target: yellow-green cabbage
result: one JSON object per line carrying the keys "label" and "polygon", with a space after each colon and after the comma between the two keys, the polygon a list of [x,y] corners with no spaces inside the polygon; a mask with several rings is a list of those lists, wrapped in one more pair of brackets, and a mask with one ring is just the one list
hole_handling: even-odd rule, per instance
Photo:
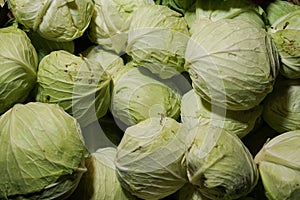
{"label": "yellow-green cabbage", "polygon": [[300,166],[300,130],[291,131],[285,132],[273,138],[264,145],[261,149],[259,153],[255,156],[255,160],[257,164],[264,188],[265,194],[269,200],[288,199],[292,200],[296,200],[300,198],[300,172],[299,174]]}
{"label": "yellow-green cabbage", "polygon": [[235,135],[222,128],[210,125],[200,125],[194,129],[193,137],[193,141],[186,154],[187,170],[189,182],[195,186],[200,193],[208,198],[216,200],[224,200],[237,199],[251,192],[256,185],[259,177],[257,168],[252,155],[240,139]]}
{"label": "yellow-green cabbage", "polygon": [[34,87],[36,83],[36,78],[38,63],[38,58],[37,53],[34,47],[24,31],[15,26],[9,26],[11,27],[1,28],[0,31],[0,97],[0,115],[17,103],[21,103],[25,101]]}
{"label": "yellow-green cabbage", "polygon": [[166,116],[171,118],[178,119],[180,112],[181,93],[177,87],[172,81],[160,80],[156,78],[152,73],[141,67],[131,67],[127,65],[125,69],[118,75],[114,82],[114,86],[111,97],[111,103],[110,110],[114,117],[122,122],[126,125],[129,126],[133,125],[150,117]]}
{"label": "yellow-green cabbage", "polygon": [[76,118],[82,127],[84,127],[97,120],[106,114],[110,104],[111,78],[104,70],[101,64],[83,57],[80,57],[63,50],[58,51],[53,51],[42,59],[39,65],[37,76],[37,81],[38,85],[37,88],[36,101],[48,103],[53,103],[58,104],[66,110],[70,114]]}
{"label": "yellow-green cabbage", "polygon": [[298,5],[293,4],[291,1],[275,0],[270,2],[269,2],[265,8],[267,21],[268,29],[273,24],[280,18],[285,15],[296,10],[300,10],[300,6]]}
{"label": "yellow-green cabbage", "polygon": [[69,41],[73,40],[82,36],[85,31],[88,27],[94,10],[94,0],[9,0],[8,3],[11,10],[18,23],[22,24],[27,28],[37,32],[43,37],[49,40],[58,41]]}
{"label": "yellow-green cabbage", "polygon": [[156,74],[162,78],[169,78],[179,73],[184,71],[183,65],[185,61],[184,54],[189,35],[187,24],[181,14],[165,6],[159,5],[149,5],[140,7],[134,14],[128,34],[128,44],[126,49],[126,53],[132,56],[133,60],[136,65],[141,65],[149,69],[152,73]]}
{"label": "yellow-green cabbage", "polygon": [[88,30],[88,35],[90,40],[95,43],[101,45],[104,49],[113,51],[119,54],[124,52],[127,44],[127,40],[129,28],[131,23],[134,12],[141,6],[154,4],[153,0],[95,0],[95,6],[93,15],[90,26]]}
{"label": "yellow-green cabbage", "polygon": [[299,118],[300,120],[300,103],[299,99],[300,93],[300,79],[278,80],[275,86],[273,91],[267,97],[264,102],[263,117],[264,121],[272,128],[278,132],[281,133],[300,129]]}
{"label": "yellow-green cabbage", "polygon": [[282,65],[280,69],[280,73],[284,76],[291,79],[295,79],[300,78],[300,5],[298,9],[283,16],[278,19],[274,22],[269,30],[269,33],[277,48],[279,53]]}
{"label": "yellow-green cabbage", "polygon": [[252,22],[240,19],[221,19],[214,22],[211,22],[197,31],[193,33],[187,45],[185,57],[185,68],[189,73],[192,80],[193,88],[202,98],[211,103],[230,110],[247,110],[259,105],[269,92],[271,92],[280,67],[278,53],[272,41],[265,30]]}
{"label": "yellow-green cabbage", "polygon": [[86,170],[84,164],[84,160],[88,153],[86,149],[80,127],[77,121],[59,106],[55,104],[49,104],[37,102],[32,102],[25,104],[17,104],[0,117],[0,172],[1,176],[0,187],[0,199],[20,199],[25,200],[48,199],[65,199],[74,191],[82,175]]}
{"label": "yellow-green cabbage", "polygon": [[123,137],[117,148],[117,152],[115,161],[116,167],[116,172],[121,185],[132,194],[143,199],[161,199],[175,192],[183,186],[187,182],[186,169],[184,161],[185,152],[188,146],[186,141],[188,132],[187,128],[180,123],[171,118],[165,117],[153,117],[143,121],[126,129]]}
{"label": "yellow-green cabbage", "polygon": [[114,161],[116,156],[116,148],[112,147],[104,147],[98,149],[89,156],[85,160],[87,172],[83,174],[78,186],[70,198],[71,199],[94,200],[132,200],[137,199],[127,191],[121,187],[120,183],[117,178],[115,169],[116,170]]}

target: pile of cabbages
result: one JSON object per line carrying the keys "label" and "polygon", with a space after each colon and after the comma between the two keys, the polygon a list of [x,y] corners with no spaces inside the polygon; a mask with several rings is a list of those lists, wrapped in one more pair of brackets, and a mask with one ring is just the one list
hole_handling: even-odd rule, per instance
{"label": "pile of cabbages", "polygon": [[275,200],[300,200],[300,1],[199,0],[0,0],[0,200],[125,200],[130,199],[159,200],[229,200],[233,199],[248,200],[264,199]]}

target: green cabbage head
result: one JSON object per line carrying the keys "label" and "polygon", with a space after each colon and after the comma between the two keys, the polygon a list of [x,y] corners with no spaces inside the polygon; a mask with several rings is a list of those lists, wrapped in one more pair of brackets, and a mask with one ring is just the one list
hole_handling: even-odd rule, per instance
{"label": "green cabbage head", "polygon": [[226,130],[219,127],[208,125],[200,125],[192,130],[193,141],[186,155],[187,169],[189,182],[195,186],[203,195],[210,199],[219,200],[226,200],[237,199],[244,196],[253,190],[257,183],[259,177],[257,168],[250,152],[239,138],[234,134]]}
{"label": "green cabbage head", "polygon": [[93,12],[94,4],[94,0],[11,0],[7,2],[14,16],[19,23],[23,25],[27,28],[37,32],[43,37],[50,40],[59,41],[71,41],[83,35],[84,31],[88,28]]}
{"label": "green cabbage head", "polygon": [[132,56],[133,60],[136,65],[141,65],[149,69],[152,73],[156,74],[162,78],[169,78],[179,73],[184,71],[183,65],[185,61],[184,54],[189,35],[187,24],[181,14],[170,9],[169,7],[160,5],[146,5],[148,6],[143,6],[136,10],[134,14],[128,35],[128,44],[126,49],[126,53]]}
{"label": "green cabbage head", "polygon": [[300,120],[300,103],[299,99],[300,93],[300,83],[299,79],[295,79],[281,80],[278,79],[273,91],[267,97],[264,102],[263,117],[264,121],[272,128],[278,132],[281,133],[300,129],[299,118]]}
{"label": "green cabbage head", "polygon": [[300,9],[300,6],[294,4],[290,1],[274,0],[275,1],[270,1],[265,8],[268,28],[271,28],[268,26],[270,26],[275,23],[278,19],[289,13]]}
{"label": "green cabbage head", "polygon": [[133,125],[150,117],[158,117],[162,115],[176,119],[178,119],[180,112],[180,103],[182,95],[177,87],[173,82],[164,80],[162,81],[154,77],[152,73],[141,67],[131,67],[127,65],[125,69],[121,72],[115,81],[111,97],[111,103],[110,110],[114,117],[122,122],[126,125],[129,126]]}
{"label": "green cabbage head", "polygon": [[185,57],[186,61],[185,68],[191,76],[193,88],[200,96],[207,101],[215,105],[231,110],[247,110],[259,105],[266,96],[272,89],[279,70],[279,57],[274,44],[264,29],[252,22],[240,19],[222,19],[209,23],[204,27],[193,33],[187,45]]}
{"label": "green cabbage head", "polygon": [[59,104],[66,111],[78,120],[78,121],[83,128],[106,114],[110,103],[111,77],[106,73],[101,65],[95,61],[91,61],[84,57],[80,57],[63,50],[53,51],[42,59],[39,65],[37,76],[37,81],[38,85],[37,88],[36,101],[41,102]]}
{"label": "green cabbage head", "polygon": [[187,182],[186,169],[184,163],[184,155],[187,148],[186,140],[188,132],[186,127],[172,118],[165,117],[153,117],[143,121],[126,129],[123,137],[117,148],[117,152],[115,161],[116,167],[116,172],[121,185],[132,194],[143,199],[161,199],[175,192],[183,186]]}
{"label": "green cabbage head", "polygon": [[36,78],[38,63],[38,57],[35,49],[30,40],[27,36],[25,32],[15,26],[9,26],[11,27],[1,28],[0,31],[0,97],[0,115],[6,111],[10,108],[15,104],[24,102],[33,88],[36,82]]}
{"label": "green cabbage head", "polygon": [[277,48],[279,53],[282,65],[280,69],[280,73],[287,78],[292,79],[296,79],[300,78],[300,5],[299,9],[289,13],[281,17],[274,22],[269,30],[269,33]]}
{"label": "green cabbage head", "polygon": [[285,199],[296,200],[300,198],[300,172],[299,174],[300,166],[300,130],[291,131],[285,132],[273,138],[265,144],[259,152],[255,157],[256,162],[259,170],[261,179],[264,187],[265,193],[268,199],[271,200]]}
{"label": "green cabbage head", "polygon": [[116,156],[116,148],[112,147],[104,147],[98,149],[89,156],[85,161],[87,169],[87,172],[83,174],[78,186],[70,198],[71,199],[77,199],[100,200],[132,200],[137,199],[127,191],[122,188],[118,179],[116,175],[116,170],[114,161]]}
{"label": "green cabbage head", "polygon": [[111,50],[118,54],[124,52],[127,44],[127,36],[134,12],[141,6],[154,4],[153,0],[95,0],[95,4],[94,11],[88,31],[88,36],[91,41],[102,46],[105,50]]}
{"label": "green cabbage head", "polygon": [[0,172],[1,176],[0,187],[0,199],[6,199],[15,200],[20,199],[24,200],[49,199],[66,199],[75,189],[82,175],[86,170],[84,164],[84,160],[87,155],[87,151],[85,146],[80,127],[76,119],[65,112],[62,108],[55,104],[49,104],[37,102],[33,102],[25,104],[17,104],[0,117]]}

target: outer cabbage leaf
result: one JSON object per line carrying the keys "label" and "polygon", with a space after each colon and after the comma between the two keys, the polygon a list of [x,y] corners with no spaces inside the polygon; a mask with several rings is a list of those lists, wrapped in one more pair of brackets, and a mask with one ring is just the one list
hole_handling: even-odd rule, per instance
{"label": "outer cabbage leaf", "polygon": [[6,111],[14,105],[14,104],[24,102],[33,88],[36,82],[36,74],[38,63],[38,59],[36,51],[32,44],[30,40],[25,33],[25,32],[15,26],[9,26],[11,27],[1,28],[0,31],[0,97],[0,115]]}
{"label": "outer cabbage leaf", "polygon": [[255,157],[263,184],[265,191],[266,195],[270,200],[285,199],[291,199],[295,200],[300,198],[300,176],[299,172],[300,168],[300,156],[299,158],[300,150],[300,130],[290,131],[281,134],[275,137],[265,144],[258,154]]}
{"label": "outer cabbage leaf", "polygon": [[91,41],[102,46],[105,50],[112,50],[119,54],[124,52],[127,44],[127,36],[128,32],[131,22],[133,14],[139,7],[145,5],[149,4],[150,5],[155,3],[151,0],[95,0],[95,7],[93,16],[91,20],[90,29],[89,27],[88,35]]}
{"label": "outer cabbage leaf", "polygon": [[94,0],[39,0],[35,1],[29,0],[8,0],[9,6],[15,17],[18,22],[24,25],[25,27],[37,32],[43,37],[50,40],[59,41],[70,41],[82,36],[84,32],[89,25],[93,13],[94,5]]}
{"label": "outer cabbage leaf", "polygon": [[300,120],[300,104],[299,100],[300,92],[300,79],[294,80],[282,80],[278,81],[272,93],[268,95],[264,102],[263,118],[268,124],[272,128],[278,132],[281,133],[288,131],[291,131],[300,129],[299,118]]}
{"label": "outer cabbage leaf", "polygon": [[25,104],[17,104],[0,117],[0,139],[1,143],[0,148],[0,171],[1,175],[0,188],[0,197],[6,199],[57,199],[68,196],[77,185],[82,173],[86,171],[83,161],[87,153],[79,125],[76,120],[68,114],[58,105],[35,102]]}
{"label": "outer cabbage leaf", "polygon": [[162,118],[153,117],[145,120],[126,129],[123,137],[117,149],[117,153],[115,162],[116,166],[116,172],[121,185],[132,194],[143,199],[161,199],[173,193],[182,187],[187,181],[185,164],[183,162],[185,152],[188,146],[186,141],[188,132],[187,128],[173,119],[168,117]]}
{"label": "outer cabbage leaf", "polygon": [[173,82],[163,81],[154,78],[152,73],[141,67],[129,67],[127,66],[122,75],[119,75],[115,82],[111,98],[111,103],[110,110],[114,117],[128,126],[133,125],[150,117],[166,116],[176,119],[180,116],[180,108],[181,94],[179,90]]}
{"label": "outer cabbage leaf", "polygon": [[77,199],[100,200],[109,200],[107,199],[116,200],[132,200],[137,199],[127,191],[122,188],[118,179],[116,175],[116,170],[114,161],[116,156],[116,148],[112,147],[106,147],[104,148],[100,148],[89,156],[85,160],[87,171],[82,177],[78,186],[75,191],[69,199]]}
{"label": "outer cabbage leaf", "polygon": [[275,0],[270,2],[269,2],[266,8],[265,8],[268,21],[268,26],[272,25],[273,24],[280,18],[285,15],[296,10],[300,10],[300,6],[291,3],[291,2],[280,0]]}
{"label": "outer cabbage leaf", "polygon": [[259,177],[257,168],[252,156],[248,150],[237,136],[219,127],[206,125],[202,126],[200,125],[194,129],[194,136],[192,144],[188,150],[186,157],[187,161],[187,168],[189,183],[194,184],[201,194],[211,199],[218,199],[227,200],[240,198],[251,192],[257,183]]}
{"label": "outer cabbage leaf", "polygon": [[253,130],[256,124],[262,113],[263,107],[260,105],[256,107],[249,110],[238,111],[228,110],[219,107],[211,104],[203,99],[202,99],[193,89],[183,95],[181,102],[181,119],[182,123],[187,124],[187,126],[191,128],[200,125],[212,125],[220,127],[225,129],[241,138],[247,135],[251,131]]}
{"label": "outer cabbage leaf", "polygon": [[158,5],[149,5],[141,7],[134,13],[128,36],[128,44],[126,49],[126,53],[132,56],[133,60],[136,65],[141,65],[145,67],[162,78],[169,78],[184,71],[183,65],[185,61],[184,54],[189,35],[187,24],[181,14],[172,10],[166,6]]}
{"label": "outer cabbage leaf", "polygon": [[300,78],[300,9],[289,13],[283,16],[277,20],[273,23],[271,28],[269,29],[270,35],[276,46],[278,50],[281,59],[282,65],[280,69],[281,74],[286,77],[292,79]]}
{"label": "outer cabbage leaf", "polygon": [[38,84],[37,89],[36,101],[42,102],[59,104],[66,111],[77,119],[81,126],[84,127],[105,115],[108,109],[110,102],[111,78],[104,70],[100,64],[95,62],[89,61],[88,59],[79,57],[62,50],[57,51],[53,51],[42,59],[39,65],[37,80]]}
{"label": "outer cabbage leaf", "polygon": [[210,23],[193,34],[187,45],[185,60],[186,58],[185,68],[189,73],[192,80],[193,87],[198,94],[204,99],[212,104],[232,110],[248,110],[260,104],[267,94],[271,92],[280,67],[278,53],[272,41],[264,29],[251,22],[239,19],[221,19],[217,21]]}

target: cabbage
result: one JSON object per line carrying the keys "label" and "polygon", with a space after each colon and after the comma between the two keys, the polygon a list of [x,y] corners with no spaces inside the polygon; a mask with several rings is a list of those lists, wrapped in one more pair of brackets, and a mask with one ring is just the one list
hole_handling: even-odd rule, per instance
{"label": "cabbage", "polygon": [[183,95],[181,102],[181,117],[182,123],[186,124],[190,128],[200,125],[214,125],[225,129],[229,132],[235,134],[241,138],[247,135],[251,131],[253,130],[256,124],[262,113],[263,107],[260,105],[256,107],[249,110],[238,111],[228,110],[212,105],[208,102],[202,99],[193,89]]}
{"label": "cabbage", "polygon": [[30,40],[25,33],[25,32],[15,26],[9,26],[11,27],[1,28],[0,31],[0,86],[0,115],[6,111],[10,108],[15,104],[24,102],[33,88],[36,82],[36,74],[38,63],[38,59],[36,51],[32,44]]}
{"label": "cabbage", "polygon": [[214,126],[200,125],[194,129],[193,137],[193,141],[186,154],[187,170],[188,178],[190,183],[195,186],[200,193],[210,199],[218,200],[219,199],[226,200],[239,198],[249,193],[256,185],[259,177],[256,165],[249,151],[237,136],[221,128]]}
{"label": "cabbage", "polygon": [[93,16],[91,20],[91,24],[88,33],[88,35],[91,41],[102,46],[105,50],[111,50],[119,54],[124,52],[127,44],[127,36],[133,14],[140,6],[150,4],[150,5],[155,3],[151,0],[95,0],[95,7]]}
{"label": "cabbage", "polygon": [[4,114],[0,118],[0,172],[1,176],[0,187],[0,199],[22,199],[26,200],[47,199],[64,199],[72,193],[76,187],[82,175],[86,170],[84,163],[84,159],[87,155],[87,153],[79,125],[75,119],[68,114],[58,105],[35,102],[25,104],[16,104]]}
{"label": "cabbage", "polygon": [[103,148],[99,148],[96,152],[92,153],[89,157],[87,157],[85,162],[88,171],[83,175],[77,188],[70,198],[71,199],[77,199],[100,200],[132,200],[137,198],[133,196],[127,191],[122,188],[117,178],[115,171],[115,167],[114,160],[116,156],[116,148],[112,147],[105,147]]}
{"label": "cabbage", "polygon": [[9,6],[15,17],[18,23],[22,24],[27,28],[37,32],[43,37],[49,40],[60,41],[70,41],[80,37],[88,27],[93,13],[94,4],[93,0],[26,0],[8,0]]}
{"label": "cabbage", "polygon": [[153,117],[143,121],[126,129],[123,137],[117,148],[117,152],[115,162],[117,176],[122,186],[132,194],[143,199],[161,199],[173,193],[182,187],[187,181],[185,164],[184,163],[184,155],[188,145],[186,141],[188,132],[186,127],[171,118],[165,117]]}
{"label": "cabbage", "polygon": [[37,89],[36,101],[42,102],[59,104],[66,111],[77,119],[81,126],[84,127],[93,122],[98,120],[98,119],[106,114],[110,103],[111,77],[107,74],[99,63],[93,62],[85,58],[81,58],[63,50],[53,51],[42,59],[39,65],[37,76],[37,80],[38,84]]}
{"label": "cabbage", "polygon": [[111,104],[110,108],[111,112],[116,119],[119,120],[128,126],[133,125],[150,117],[158,117],[162,115],[176,119],[180,116],[180,108],[181,94],[178,88],[172,82],[162,81],[153,77],[153,74],[141,67],[127,67],[117,78],[114,83],[114,86],[111,97]]}
{"label": "cabbage", "polygon": [[300,172],[299,174],[300,166],[300,130],[296,130],[292,131],[285,132],[275,137],[266,143],[260,151],[255,157],[263,184],[267,198],[270,200],[284,199],[288,199],[295,200],[300,198]]}
{"label": "cabbage", "polygon": [[300,92],[300,82],[299,78],[294,80],[278,80],[278,81],[272,93],[269,94],[264,102],[263,118],[266,123],[272,128],[278,132],[281,133],[288,131],[291,131],[300,129],[299,118],[300,120],[300,104],[299,100]]}
{"label": "cabbage", "polygon": [[266,95],[271,92],[279,70],[279,57],[275,47],[265,30],[253,23],[242,19],[221,19],[210,23],[193,34],[188,42],[185,56],[186,62],[184,67],[190,75],[194,89],[201,97],[212,104],[231,110],[247,110],[259,105]]}
{"label": "cabbage", "polygon": [[[300,10],[300,6],[293,4],[292,3],[288,1],[279,0],[275,0],[268,3],[265,9],[266,11],[266,16],[268,20],[268,24],[269,26],[273,24],[280,18],[285,15],[296,10]],[[271,27],[267,27],[269,28]]]}
{"label": "cabbage", "polygon": [[276,46],[278,50],[281,59],[282,65],[280,69],[280,73],[284,76],[288,78],[295,79],[300,78],[300,5],[298,10],[291,12],[281,17],[273,23],[269,31],[270,35]]}
{"label": "cabbage", "polygon": [[143,66],[150,70],[152,73],[156,74],[162,78],[169,78],[184,71],[183,65],[185,61],[184,54],[189,35],[187,24],[180,13],[176,12],[165,6],[159,5],[149,5],[141,7],[134,13],[128,36],[128,44],[126,49],[126,53],[132,56],[134,63],[138,66]]}

